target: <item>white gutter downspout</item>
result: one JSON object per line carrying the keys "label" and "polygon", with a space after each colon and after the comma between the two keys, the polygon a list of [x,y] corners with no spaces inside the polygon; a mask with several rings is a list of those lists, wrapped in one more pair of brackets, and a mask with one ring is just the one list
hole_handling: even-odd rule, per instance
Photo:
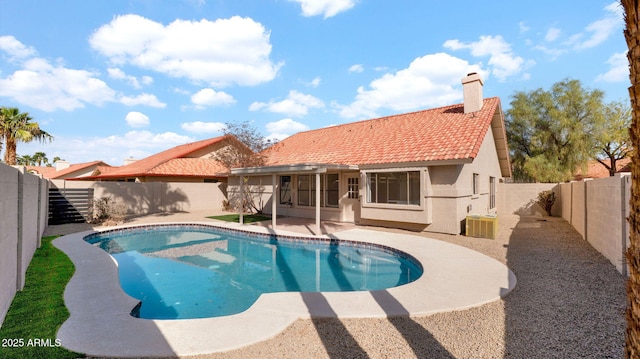
{"label": "white gutter downspout", "polygon": [[244,207],[243,209],[244,199],[243,187],[244,177],[242,176],[239,177],[240,181],[240,190],[239,188],[240,195],[239,214],[239,223],[242,224],[243,224],[243,213]]}
{"label": "white gutter downspout", "polygon": [[276,182],[277,178],[275,173],[273,174],[272,175],[272,227],[275,231],[276,227],[277,209],[277,202],[279,202],[277,195],[279,192],[279,183]]}
{"label": "white gutter downspout", "polygon": [[320,228],[320,182],[321,184],[320,177],[320,173],[316,173],[316,211],[315,215],[316,229],[316,236],[317,236],[321,235]]}

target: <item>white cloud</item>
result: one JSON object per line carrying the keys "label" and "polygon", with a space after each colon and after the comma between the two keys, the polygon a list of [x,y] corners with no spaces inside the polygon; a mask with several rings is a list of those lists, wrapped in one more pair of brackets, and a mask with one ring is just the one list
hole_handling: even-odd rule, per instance
{"label": "white cloud", "polygon": [[519,27],[520,33],[524,33],[529,31],[530,29],[530,27],[524,22],[522,21],[518,23]]}
{"label": "white cloud", "polygon": [[84,70],[69,69],[60,64],[54,65],[41,58],[30,58],[23,63],[23,69],[17,71],[5,78],[0,78],[0,97],[8,97],[19,103],[45,111],[50,112],[60,109],[67,111],[71,111],[78,108],[82,108],[87,104],[101,105],[107,102],[114,101],[116,93],[103,81],[97,78],[97,74]]}
{"label": "white cloud", "polygon": [[491,73],[496,76],[499,80],[504,81],[507,77],[515,75],[524,69],[525,61],[522,57],[514,55],[510,46],[500,35],[496,36],[480,36],[479,40],[475,42],[464,43],[456,39],[452,40],[447,40],[442,46],[455,51],[457,50],[466,49],[470,50],[471,54],[476,57],[482,57],[489,56],[489,63]]}
{"label": "white cloud", "polygon": [[301,5],[303,16],[310,17],[312,16],[323,15],[324,19],[337,15],[337,14],[348,10],[355,6],[357,0],[289,0],[298,3]]}
{"label": "white cloud", "polygon": [[181,128],[188,132],[195,133],[219,133],[223,132],[226,127],[225,123],[215,122],[206,122],[197,121],[193,122],[189,122],[181,124]]}
{"label": "white cloud", "polygon": [[348,70],[349,73],[360,73],[364,71],[364,69],[363,65],[359,64],[353,64]]}
{"label": "white cloud", "polygon": [[166,108],[166,103],[160,102],[154,94],[143,93],[135,97],[127,96],[121,96],[119,100],[122,103],[127,106],[132,106],[141,105],[158,108]]}
{"label": "white cloud", "polygon": [[153,78],[149,76],[143,76],[140,81],[137,77],[131,75],[127,75],[125,72],[118,68],[108,68],[107,71],[109,77],[116,79],[123,80],[127,81],[133,88],[139,89],[142,87],[141,83],[145,85],[149,85],[153,82]]}
{"label": "white cloud", "polygon": [[606,12],[602,18],[591,23],[585,28],[586,36],[587,36],[585,40],[585,33],[576,34],[569,39],[569,43],[572,44],[574,49],[580,50],[595,47],[607,40],[611,35],[619,32],[623,25],[623,9],[617,1],[607,5],[604,9]]}
{"label": "white cloud", "polygon": [[291,90],[288,95],[287,99],[277,102],[272,99],[269,103],[259,102],[255,102],[250,105],[249,110],[254,111],[264,109],[270,112],[285,114],[292,116],[302,116],[307,114],[310,108],[323,108],[325,105],[323,101],[313,96],[303,94],[294,90]]}
{"label": "white cloud", "polygon": [[150,123],[149,117],[140,112],[139,112],[134,111],[130,112],[126,115],[125,120],[130,127],[136,128],[147,127]]}
{"label": "white cloud", "polygon": [[279,141],[293,134],[300,132],[309,130],[308,126],[302,123],[301,123],[288,118],[274,122],[270,122],[265,125],[266,130],[270,134],[265,137],[271,140],[277,140]]}
{"label": "white cloud", "polygon": [[444,53],[436,53],[417,58],[405,69],[392,73],[388,73],[370,83],[368,90],[361,86],[358,90],[355,101],[347,106],[335,105],[340,111],[341,116],[347,118],[366,117],[370,118],[377,116],[377,109],[386,108],[396,111],[404,111],[427,107],[441,106],[450,104],[462,98],[462,93],[460,85],[462,77],[469,72],[477,72],[484,75],[479,65],[473,65],[463,60]]}
{"label": "white cloud", "polygon": [[178,19],[166,26],[138,15],[129,14],[115,17],[110,23],[102,26],[91,35],[89,40],[91,47],[106,56],[115,64],[129,64],[175,77],[183,77],[196,81],[204,81],[216,87],[235,84],[242,85],[255,85],[270,81],[275,77],[282,64],[273,64],[269,58],[271,52],[270,33],[263,25],[251,19],[235,16],[227,19],[191,21]]}
{"label": "white cloud", "polygon": [[596,81],[609,82],[621,82],[629,80],[629,64],[626,52],[621,53],[615,53],[609,57],[607,62],[610,66],[610,70],[603,74],[597,75]]}
{"label": "white cloud", "polygon": [[552,27],[547,32],[545,36],[545,40],[549,42],[552,42],[558,39],[561,34],[562,31],[560,29]]}
{"label": "white cloud", "polygon": [[321,78],[319,77],[315,77],[311,82],[306,85],[312,87],[314,88],[316,88],[320,85],[321,81]]}
{"label": "white cloud", "polygon": [[236,103],[236,100],[232,96],[226,93],[221,91],[217,92],[210,88],[206,88],[199,91],[191,96],[191,102],[196,105],[196,108],[203,109],[208,106],[228,105]]}
{"label": "white cloud", "polygon": [[111,165],[122,165],[125,158],[131,157],[140,159],[176,146],[195,141],[194,138],[177,134],[172,132],[158,133],[143,130],[141,131],[130,131],[125,134],[105,137],[72,137],[56,136],[56,141],[49,143],[29,142],[31,143],[20,144],[20,153],[34,153],[40,151],[47,153],[49,158],[56,156],[60,157],[72,163],[86,162],[87,159],[102,160]]}
{"label": "white cloud", "polygon": [[14,37],[12,36],[0,36],[0,49],[8,54],[14,58],[25,58],[37,55],[36,52],[32,47],[28,47],[23,44]]}

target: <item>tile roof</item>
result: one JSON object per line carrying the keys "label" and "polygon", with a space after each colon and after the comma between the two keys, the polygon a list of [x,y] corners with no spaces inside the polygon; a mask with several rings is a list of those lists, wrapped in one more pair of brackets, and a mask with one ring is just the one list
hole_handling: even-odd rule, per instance
{"label": "tile roof", "polygon": [[477,112],[465,114],[463,104],[454,105],[340,125],[298,133],[283,140],[267,150],[267,165],[289,165],[309,163],[352,165],[359,165],[449,160],[474,159],[497,111],[502,116],[499,97],[484,99],[483,108]]}
{"label": "tile roof", "polygon": [[176,158],[163,163],[147,172],[147,176],[197,176],[210,175],[208,176],[223,175],[228,173],[228,169],[219,162],[211,159],[201,158]]}
{"label": "tile roof", "polygon": [[95,161],[87,162],[84,163],[72,164],[67,168],[56,171],[55,167],[51,167],[55,170],[54,171],[50,171],[43,173],[43,177],[49,179],[60,179],[75,172],[84,170],[94,166],[97,168],[100,167],[112,167],[99,159]]}
{"label": "tile roof", "polygon": [[[602,164],[597,161],[592,161],[587,164],[587,172],[586,176],[582,176],[582,169],[578,168],[574,177],[575,180],[580,180],[586,178],[593,178],[593,179],[610,177],[609,172]],[[631,158],[624,158],[616,161],[616,172],[630,172],[630,168]],[[609,163],[609,160],[605,160],[606,163]]]}
{"label": "tile roof", "polygon": [[57,171],[55,166],[26,166],[27,170],[33,173],[40,174],[46,179],[57,179],[62,178],[77,171],[80,171],[88,168],[94,166],[98,169],[108,169],[113,167],[99,160],[88,162],[83,163],[73,164],[68,167],[64,169]]}
{"label": "tile roof", "polygon": [[101,179],[131,177],[156,176],[212,176],[228,171],[222,167],[220,163],[211,159],[197,158],[185,158],[192,154],[229,138],[229,136],[221,136],[177,146],[165,151],[150,156],[127,165],[107,170],[99,175],[90,177],[90,179]]}

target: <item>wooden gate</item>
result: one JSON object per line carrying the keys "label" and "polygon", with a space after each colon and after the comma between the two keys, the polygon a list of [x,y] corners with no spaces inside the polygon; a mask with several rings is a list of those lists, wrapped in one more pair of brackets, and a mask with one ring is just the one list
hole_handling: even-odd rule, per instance
{"label": "wooden gate", "polygon": [[87,221],[93,200],[94,188],[88,188],[84,189],[78,188],[49,188],[49,213],[48,224],[53,225],[69,223],[83,223]]}

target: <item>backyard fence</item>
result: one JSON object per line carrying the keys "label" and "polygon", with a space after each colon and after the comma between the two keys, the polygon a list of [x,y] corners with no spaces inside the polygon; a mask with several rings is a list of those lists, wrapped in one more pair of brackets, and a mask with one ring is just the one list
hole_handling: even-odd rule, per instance
{"label": "backyard fence", "polygon": [[53,187],[49,189],[49,201],[48,224],[55,225],[69,223],[82,223],[88,221],[93,202],[93,198],[94,192],[93,188],[57,188]]}
{"label": "backyard fence", "polygon": [[536,203],[538,193],[547,190],[553,190],[556,196],[556,202],[552,209],[552,215],[561,217],[574,227],[577,232],[612,263],[621,274],[627,275],[627,268],[624,253],[628,246],[629,230],[627,220],[629,212],[630,186],[631,182],[630,175],[619,173],[612,177],[555,184],[501,184],[498,197],[498,212],[522,215],[528,215],[545,214],[543,209]]}
{"label": "backyard fence", "polygon": [[187,212],[199,210],[219,209],[226,198],[226,184],[221,182],[217,183],[187,182],[127,182],[97,181],[78,181],[52,180],[52,186],[64,192],[85,190],[89,189],[93,190],[93,198],[97,199],[109,197],[116,203],[123,204],[130,215],[142,215],[166,212]]}
{"label": "backyard fence", "polygon": [[40,240],[47,224],[47,199],[48,181],[37,176],[26,173],[24,167],[14,168],[0,163],[0,323],[2,323],[15,294],[23,288],[27,268],[36,250],[41,244]]}

